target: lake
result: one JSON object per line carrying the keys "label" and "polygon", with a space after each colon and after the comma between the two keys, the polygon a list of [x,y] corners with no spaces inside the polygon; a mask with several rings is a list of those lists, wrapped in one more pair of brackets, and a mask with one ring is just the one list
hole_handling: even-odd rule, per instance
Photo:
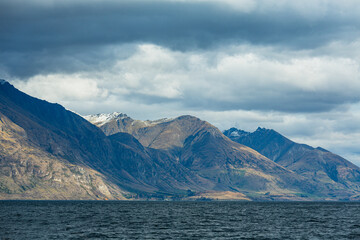
{"label": "lake", "polygon": [[146,202],[114,201],[0,201],[0,239],[360,239],[360,203],[296,202]]}

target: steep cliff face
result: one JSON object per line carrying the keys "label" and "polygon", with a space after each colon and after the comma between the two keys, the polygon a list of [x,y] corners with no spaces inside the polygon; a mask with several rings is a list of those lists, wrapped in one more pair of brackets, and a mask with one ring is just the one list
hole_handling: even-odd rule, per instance
{"label": "steep cliff face", "polygon": [[360,190],[360,168],[345,159],[322,148],[316,148],[303,144],[299,144],[292,141],[275,131],[270,129],[258,128],[255,132],[251,133],[236,129],[237,128],[232,128],[224,132],[224,134],[234,141],[250,147],[258,151],[265,156],[277,163],[301,175],[314,180],[325,185],[330,189],[342,189],[347,191]]}
{"label": "steep cliff face", "polygon": [[117,186],[106,180],[105,176],[94,170],[87,167],[69,163],[67,160],[55,156],[43,150],[29,141],[26,131],[22,128],[0,113],[0,199],[94,199],[125,199],[130,196],[128,192],[122,190]]}

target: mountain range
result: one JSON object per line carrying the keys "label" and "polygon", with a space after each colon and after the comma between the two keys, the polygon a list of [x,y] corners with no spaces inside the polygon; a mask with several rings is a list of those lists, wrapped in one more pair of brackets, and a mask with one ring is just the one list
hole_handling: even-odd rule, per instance
{"label": "mountain range", "polygon": [[260,128],[254,134],[233,128],[223,132],[207,122],[193,116],[182,116],[170,119],[162,119],[154,121],[145,121],[135,120],[122,113],[100,114],[81,117],[59,105],[32,97],[18,90],[4,79],[0,81],[0,199],[110,199],[114,200],[157,199],[174,199],[193,200],[197,199],[276,200],[358,200],[360,192],[360,169],[356,166],[343,158],[323,149],[295,143],[274,131]]}
{"label": "mountain range", "polygon": [[[241,154],[251,151],[258,153],[256,163],[251,164],[252,158],[246,155],[245,164],[250,164],[258,167],[265,163],[264,159],[270,160],[276,163],[267,170],[263,166],[261,172],[264,176],[268,171],[272,172],[280,166],[292,172],[291,179],[296,181],[285,180],[289,184],[285,189],[282,184],[282,190],[299,186],[304,189],[297,189],[297,195],[317,198],[344,199],[357,199],[359,188],[359,167],[340,157],[322,148],[315,149],[307,145],[294,143],[275,131],[262,128],[258,128],[253,134],[233,128],[226,130],[223,134],[215,127],[208,123],[191,116],[183,116],[172,119],[162,119],[154,121],[146,121],[134,120],[122,113],[113,113],[111,114],[101,114],[86,116],[84,117],[103,130],[106,135],[111,135],[120,132],[126,132],[134,136],[145,146],[168,151],[184,165],[205,178],[220,182],[225,178],[229,186],[234,190],[254,196],[254,192],[264,194],[282,196],[277,187],[265,190],[261,189],[246,189],[239,187],[242,183],[248,188],[256,184],[264,186],[264,182],[259,179],[252,181],[246,179],[253,170],[239,167],[235,169],[232,164],[241,164]],[[238,182],[234,181],[234,169],[246,172],[245,176],[239,177]],[[202,134],[214,135],[218,137],[209,137],[204,141],[195,137]],[[217,163],[217,172],[203,162]],[[195,145],[202,148],[188,147],[190,140],[197,141]],[[196,165],[187,163],[194,160],[195,158]],[[278,178],[282,175],[277,171],[275,176]],[[240,144],[235,146],[229,139]],[[221,176],[212,176],[215,172]],[[267,177],[266,185],[270,185]],[[299,192],[307,192],[305,194]]]}
{"label": "mountain range", "polygon": [[340,189],[352,189],[359,192],[360,172],[360,168],[343,158],[320,147],[316,148],[303,144],[296,143],[283,136],[274,130],[262,128],[259,127],[257,130],[251,133],[234,128],[224,131],[224,134],[234,141],[252,148],[282,166],[303,176],[317,181],[329,186],[329,189],[333,188]]}

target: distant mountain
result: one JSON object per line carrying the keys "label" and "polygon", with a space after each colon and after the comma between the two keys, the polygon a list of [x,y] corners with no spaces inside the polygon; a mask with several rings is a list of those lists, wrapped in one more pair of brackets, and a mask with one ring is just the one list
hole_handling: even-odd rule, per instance
{"label": "distant mountain", "polygon": [[[144,121],[134,120],[124,114],[111,114],[106,116],[106,122],[98,120],[95,115],[85,117],[97,125],[108,135],[120,132],[125,132],[134,136],[144,146],[166,151],[185,167],[204,178],[212,181],[217,184],[214,189],[221,191],[226,191],[230,190],[245,193],[249,196],[255,197],[267,193],[271,199],[275,196],[279,198],[290,199],[299,196],[314,196],[315,192],[320,196],[324,196],[329,194],[329,188],[312,180],[301,176],[271,161],[252,149],[236,143],[232,141],[221,133],[218,129],[210,124],[195,117],[189,116],[183,116],[172,119],[163,119],[155,121]],[[341,197],[349,197],[353,192],[336,192]]]}
{"label": "distant mountain", "polygon": [[359,191],[360,189],[360,168],[345,159],[322,148],[314,148],[308,145],[295,143],[272,129],[259,128],[255,131],[251,133],[236,129],[237,128],[232,128],[223,132],[224,134],[234,141],[252,148],[277,163],[301,175],[326,185],[330,188],[345,189]]}

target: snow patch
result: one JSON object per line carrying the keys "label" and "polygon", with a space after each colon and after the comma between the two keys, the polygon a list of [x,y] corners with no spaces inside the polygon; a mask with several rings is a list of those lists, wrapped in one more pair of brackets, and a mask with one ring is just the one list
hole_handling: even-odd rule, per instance
{"label": "snow patch", "polygon": [[[104,113],[82,116],[85,119],[93,124],[97,126],[101,126],[113,120],[121,120],[129,117],[125,114],[117,112],[113,112],[113,113],[104,114]],[[133,120],[131,123],[132,127],[134,125],[141,124],[145,127],[149,126],[153,126],[159,124],[172,121],[175,118],[161,118],[163,119],[153,120],[148,120],[144,121],[140,120]]]}
{"label": "snow patch", "polygon": [[125,114],[117,112],[112,112],[114,113],[103,114],[105,113],[91,115],[83,116],[83,118],[94,124],[98,125],[99,126],[103,125],[115,119],[117,120],[121,120],[129,117]]}
{"label": "snow patch", "polygon": [[236,131],[232,131],[234,132],[231,132],[230,136],[237,137],[239,137],[240,136],[238,132]]}

